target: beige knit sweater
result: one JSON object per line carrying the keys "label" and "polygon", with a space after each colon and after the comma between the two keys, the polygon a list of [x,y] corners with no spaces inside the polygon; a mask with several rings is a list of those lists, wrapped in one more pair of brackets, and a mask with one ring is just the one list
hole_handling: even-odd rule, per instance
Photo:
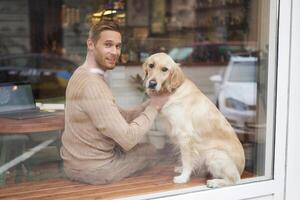
{"label": "beige knit sweater", "polygon": [[80,66],[74,73],[69,81],[67,88],[66,95],[65,124],[65,129],[62,138],[61,158],[63,158],[65,167],[73,169],[84,170],[100,167],[116,158],[115,148],[117,144],[126,151],[128,151],[135,146],[150,128],[157,114],[157,110],[152,106],[145,104],[129,110],[120,109],[116,104],[110,89],[101,75],[90,72],[87,68]]}

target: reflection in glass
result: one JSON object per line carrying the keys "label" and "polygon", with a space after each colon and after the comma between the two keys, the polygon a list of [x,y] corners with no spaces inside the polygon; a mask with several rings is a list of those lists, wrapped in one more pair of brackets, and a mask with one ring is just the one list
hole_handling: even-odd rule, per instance
{"label": "reflection in glass", "polygon": [[232,67],[231,72],[229,77],[229,81],[236,82],[256,82],[256,69],[257,65],[256,58],[251,62],[247,61],[243,62],[238,62],[240,61],[234,62],[232,63]]}
{"label": "reflection in glass", "polygon": [[[84,1],[80,3],[75,0],[59,1],[49,9],[47,4],[42,1],[30,0],[21,0],[11,4],[8,0],[4,0],[5,4],[0,19],[3,25],[0,34],[0,82],[25,81],[32,83],[35,98],[44,102],[57,103],[63,104],[66,86],[74,70],[84,61],[86,53],[86,42],[90,20],[100,19],[96,14],[101,12],[103,17],[120,21],[123,35],[122,53],[119,65],[115,70],[108,73],[106,77],[118,104],[125,107],[138,104],[147,98],[142,88],[142,63],[151,54],[163,51],[169,54],[176,62],[180,63],[184,72],[219,109],[235,130],[238,137],[242,143],[246,154],[246,171],[253,176],[267,175],[268,179],[272,177],[273,133],[267,131],[266,127],[273,125],[271,120],[267,120],[268,111],[274,109],[268,103],[273,96],[267,96],[268,92],[276,87],[267,81],[275,76],[269,72],[272,66],[268,66],[269,54],[269,1],[249,0],[198,0],[185,1],[181,0],[157,1],[154,6],[152,1],[117,0],[109,1]],[[38,178],[41,170],[39,161],[44,162],[50,154],[54,158],[48,163],[62,164],[56,148],[51,147],[44,148],[40,154],[29,159],[25,164],[21,163],[7,171],[7,179],[11,184],[15,179],[15,171],[20,170],[23,177]],[[175,154],[172,143],[165,133],[162,119],[158,117],[148,134],[141,142],[151,143],[155,145],[163,157],[160,165],[167,164],[174,166],[177,160],[173,159]],[[29,141],[21,140],[22,145],[28,149],[38,144],[42,139],[32,136]],[[59,168],[55,167],[52,176],[64,176]],[[4,162],[6,163],[23,153],[19,151],[16,156],[12,153]],[[159,11],[160,18],[156,19],[151,16]],[[150,9],[157,6],[163,9],[154,11]],[[108,10],[113,10],[117,12],[103,14]],[[14,20],[8,20],[14,12]],[[2,100],[5,93],[0,93]],[[42,22],[42,16],[47,20]],[[28,163],[34,163],[31,167]],[[57,16],[52,20],[53,15]],[[62,14],[62,19],[58,18]]]}

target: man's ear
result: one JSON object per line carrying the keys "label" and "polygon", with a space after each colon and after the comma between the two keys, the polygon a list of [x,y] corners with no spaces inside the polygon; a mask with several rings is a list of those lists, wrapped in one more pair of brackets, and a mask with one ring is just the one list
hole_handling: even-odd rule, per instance
{"label": "man's ear", "polygon": [[86,40],[88,50],[93,50],[95,45],[94,44],[93,40],[90,38],[88,38],[87,41]]}
{"label": "man's ear", "polygon": [[185,78],[184,74],[181,68],[180,69],[180,64],[176,63],[175,62],[174,67],[173,67],[167,82],[166,86],[168,91],[171,92],[172,92],[180,86],[183,82]]}

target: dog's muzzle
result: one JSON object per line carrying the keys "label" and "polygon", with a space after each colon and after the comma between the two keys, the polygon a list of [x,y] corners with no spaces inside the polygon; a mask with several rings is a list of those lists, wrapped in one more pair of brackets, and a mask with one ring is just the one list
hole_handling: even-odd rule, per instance
{"label": "dog's muzzle", "polygon": [[155,89],[157,85],[157,82],[154,80],[150,80],[148,86],[149,89]]}

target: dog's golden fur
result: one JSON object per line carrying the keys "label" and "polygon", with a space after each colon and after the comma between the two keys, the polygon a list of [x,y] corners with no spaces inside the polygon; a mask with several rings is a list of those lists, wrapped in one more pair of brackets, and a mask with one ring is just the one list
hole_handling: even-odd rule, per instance
{"label": "dog's golden fur", "polygon": [[145,77],[145,83],[147,92],[151,95],[165,93],[171,93],[169,100],[164,106],[161,111],[162,116],[166,118],[168,133],[174,143],[178,146],[180,150],[182,166],[175,168],[175,172],[182,173],[178,176],[174,177],[173,181],[176,183],[184,183],[188,181],[192,172],[197,172],[201,174],[209,174],[214,178],[207,181],[207,187],[217,187],[234,184],[240,180],[240,176],[244,169],[245,161],[244,150],[233,129],[224,117],[215,106],[196,86],[193,82],[186,78],[179,65],[173,61],[171,57],[164,53],[158,53],[148,57],[143,66]]}

